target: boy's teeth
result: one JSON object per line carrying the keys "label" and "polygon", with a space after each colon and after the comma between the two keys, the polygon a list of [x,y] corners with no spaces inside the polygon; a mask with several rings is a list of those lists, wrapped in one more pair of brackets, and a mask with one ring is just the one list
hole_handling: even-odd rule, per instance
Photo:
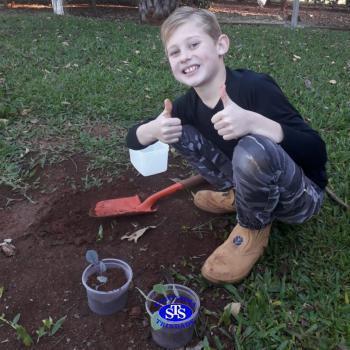
{"label": "boy's teeth", "polygon": [[196,65],[192,66],[191,66],[185,69],[185,71],[184,71],[186,74],[194,71],[198,69],[198,66]]}

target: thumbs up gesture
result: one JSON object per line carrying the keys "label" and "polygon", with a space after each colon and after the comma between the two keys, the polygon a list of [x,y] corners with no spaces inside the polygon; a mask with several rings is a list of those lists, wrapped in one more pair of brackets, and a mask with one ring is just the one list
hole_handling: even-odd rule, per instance
{"label": "thumbs up gesture", "polygon": [[178,142],[182,134],[182,129],[181,120],[178,118],[172,118],[172,102],[168,99],[164,99],[164,109],[160,115],[153,121],[153,131],[155,138],[165,143],[169,144]]}
{"label": "thumbs up gesture", "polygon": [[226,86],[224,85],[221,89],[221,99],[223,103],[224,108],[213,116],[211,120],[213,124],[219,135],[223,137],[224,140],[229,140],[236,139],[247,134],[251,132],[251,124],[252,126],[251,114],[246,110],[237,105],[234,101],[231,100],[226,91]]}

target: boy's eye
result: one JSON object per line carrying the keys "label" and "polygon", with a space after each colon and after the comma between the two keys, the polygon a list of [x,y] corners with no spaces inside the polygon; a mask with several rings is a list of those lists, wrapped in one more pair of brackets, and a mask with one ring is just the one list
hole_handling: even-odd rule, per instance
{"label": "boy's eye", "polygon": [[169,54],[169,56],[173,57],[177,55],[178,55],[179,51],[180,50],[173,50],[175,51],[170,51]]}
{"label": "boy's eye", "polygon": [[199,43],[200,42],[194,42],[189,45],[191,46],[189,47],[194,48],[198,47]]}

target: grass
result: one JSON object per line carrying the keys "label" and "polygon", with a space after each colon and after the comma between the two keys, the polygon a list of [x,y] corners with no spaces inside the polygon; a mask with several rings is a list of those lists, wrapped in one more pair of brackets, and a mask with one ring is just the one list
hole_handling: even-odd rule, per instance
{"label": "grass", "polygon": [[[86,154],[89,160],[88,172],[82,182],[85,188],[99,185],[125,168],[127,157],[124,140],[127,127],[143,117],[155,115],[161,111],[163,98],[174,98],[185,90],[172,79],[159,39],[158,28],[140,25],[130,22],[112,22],[70,17],[56,17],[50,14],[32,15],[0,15],[0,182],[24,193],[34,185],[40,188],[40,179],[33,181],[35,167],[59,162],[77,153]],[[264,269],[256,268],[254,273],[239,286],[227,286],[224,293],[234,301],[241,301],[243,309],[233,322],[234,332],[224,329],[213,337],[208,333],[210,345],[219,349],[221,343],[228,339],[239,349],[343,349],[350,345],[350,299],[349,215],[327,199],[319,216],[303,226],[276,225],[268,251],[263,261]],[[282,27],[224,26],[224,31],[231,37],[231,49],[226,59],[228,65],[235,68],[247,68],[268,73],[276,79],[293,104],[321,134],[328,146],[330,187],[348,203],[349,195],[350,38],[348,32],[306,29],[293,31]],[[209,315],[207,329],[218,321]],[[109,130],[107,135],[91,132],[97,129]],[[204,292],[215,293],[204,286]]]}

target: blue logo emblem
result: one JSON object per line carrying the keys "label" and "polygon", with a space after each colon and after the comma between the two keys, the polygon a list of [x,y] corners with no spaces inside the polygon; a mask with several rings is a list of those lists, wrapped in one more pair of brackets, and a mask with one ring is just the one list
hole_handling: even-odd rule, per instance
{"label": "blue logo emblem", "polygon": [[191,308],[189,306],[181,304],[169,304],[161,307],[159,311],[159,315],[164,319],[171,322],[176,322],[183,321],[188,319],[192,316],[193,312]]}
{"label": "blue logo emblem", "polygon": [[239,236],[234,237],[233,242],[236,246],[240,246],[243,242],[243,238],[242,237],[238,235]]}

